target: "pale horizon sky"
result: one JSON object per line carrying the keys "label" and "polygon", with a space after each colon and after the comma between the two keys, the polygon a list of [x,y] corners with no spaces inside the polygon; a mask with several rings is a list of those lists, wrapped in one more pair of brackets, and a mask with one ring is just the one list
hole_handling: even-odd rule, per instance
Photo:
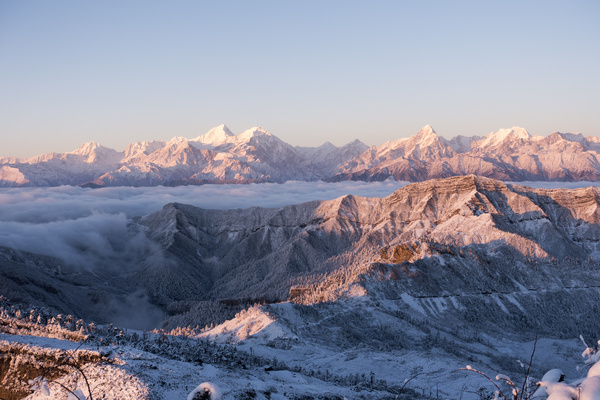
{"label": "pale horizon sky", "polygon": [[0,156],[26,157],[48,152],[67,152],[90,140],[120,151],[130,142],[145,140],[168,140],[174,136],[195,137],[224,122],[235,134],[258,125],[292,145],[317,146],[328,141],[340,146],[357,138],[371,146],[412,135],[428,123],[443,137],[483,135],[499,129],[520,126],[539,136],[558,131],[600,136],[600,3],[593,1],[416,1],[305,1],[301,2],[257,1],[194,2],[190,1],[20,1],[0,1]]}

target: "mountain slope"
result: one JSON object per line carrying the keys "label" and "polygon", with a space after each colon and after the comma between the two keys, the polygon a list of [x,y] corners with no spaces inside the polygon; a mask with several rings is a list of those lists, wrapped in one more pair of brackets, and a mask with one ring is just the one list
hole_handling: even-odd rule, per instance
{"label": "mountain slope", "polygon": [[[410,299],[452,298],[457,310],[472,307],[473,298],[495,294],[506,297],[497,308],[513,306],[519,313],[532,313],[539,295],[546,293],[553,298],[547,304],[567,302],[574,290],[592,291],[586,299],[598,299],[598,288],[589,286],[599,275],[599,266],[594,260],[600,257],[599,193],[597,188],[566,190],[537,190],[480,177],[468,176],[435,180],[409,185],[382,199],[347,196],[332,201],[314,202],[279,209],[205,210],[179,204],[169,204],[160,212],[139,219],[135,222],[164,248],[170,263],[194,270],[209,278],[195,283],[192,279],[172,285],[177,295],[161,293],[165,299],[196,290],[197,299],[252,299],[285,300],[291,292],[296,301],[309,304],[367,295],[374,299],[402,301]],[[151,290],[169,277],[161,276],[147,280],[147,290]]]}
{"label": "mountain slope", "polygon": [[[37,302],[83,317],[110,317],[105,303],[114,297],[123,303],[141,294],[149,301],[129,302],[130,315],[120,317],[128,321],[137,314],[145,315],[157,305],[169,313],[163,327],[190,326],[184,330],[220,343],[238,343],[252,354],[265,354],[311,371],[317,370],[344,374],[371,371],[401,386],[404,379],[418,374],[419,389],[440,386],[444,398],[460,398],[465,386],[450,372],[466,365],[482,365],[491,370],[523,374],[516,359],[531,355],[531,340],[539,334],[539,346],[566,364],[557,338],[598,337],[597,313],[600,302],[600,189],[594,187],[572,190],[533,189],[478,176],[460,176],[409,184],[386,198],[345,196],[329,201],[317,201],[274,209],[207,210],[176,203],[166,204],[161,211],[133,219],[128,231],[138,239],[148,240],[128,267],[100,265],[88,270],[82,265],[64,265],[55,259],[0,248],[0,291],[22,303]],[[227,321],[213,309],[201,308],[208,303],[223,305],[262,302]],[[156,337],[173,356],[178,340],[166,340],[162,334]],[[216,326],[192,329],[210,314]],[[543,374],[537,352],[533,376]],[[181,348],[196,349],[182,342]],[[400,386],[390,388],[395,396]]]}
{"label": "mountain slope", "polygon": [[164,313],[155,306],[148,303],[143,294],[125,278],[127,271],[117,271],[110,268],[90,270],[87,265],[71,265],[63,260],[41,255],[0,247],[0,295],[10,299],[15,303],[49,308],[55,312],[72,315],[100,322],[126,323],[130,327],[140,329],[148,329],[160,323]]}

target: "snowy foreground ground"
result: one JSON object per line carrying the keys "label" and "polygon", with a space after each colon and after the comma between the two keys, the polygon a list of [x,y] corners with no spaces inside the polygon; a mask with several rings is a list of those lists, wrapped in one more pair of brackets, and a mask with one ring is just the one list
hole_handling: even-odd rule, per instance
{"label": "snowy foreground ground", "polygon": [[[84,376],[88,379],[94,399],[186,399],[200,383],[209,382],[221,389],[221,399],[414,399],[418,398],[461,399],[480,399],[492,394],[492,384],[473,371],[455,371],[469,365],[488,374],[492,378],[505,371],[492,370],[483,363],[484,345],[475,343],[464,348],[464,358],[433,347],[430,351],[390,350],[377,350],[365,348],[335,349],[324,344],[297,340],[273,341],[273,335],[281,337],[282,332],[272,324],[265,324],[254,333],[246,327],[246,338],[234,345],[214,343],[230,341],[250,319],[258,326],[262,325],[255,313],[246,313],[204,334],[211,339],[169,336],[161,333],[125,332],[113,327],[99,327],[82,343],[76,342],[88,328],[70,329],[51,323],[41,325],[12,317],[3,312],[0,329],[0,355],[11,358],[8,375],[2,376],[2,386],[6,388],[21,382],[27,390],[36,389],[27,399],[59,399],[78,400],[64,388],[89,399]],[[581,359],[583,345],[579,339],[561,340],[538,339],[531,369],[531,382],[541,381],[545,372],[553,368],[561,368],[571,386],[550,382],[545,385],[555,393],[564,392],[566,397],[549,397],[553,399],[600,399],[600,390],[585,398],[576,388],[587,377],[587,389],[591,394],[600,379],[600,367],[588,368],[599,358],[595,349],[588,349]],[[510,374],[519,388],[529,363],[534,342],[517,343],[508,340],[494,342],[499,358],[509,365],[523,363],[522,372]],[[50,377],[53,367],[66,358],[80,363],[82,374],[75,368],[63,368],[67,373],[57,377]],[[500,381],[498,385],[508,396],[511,389]],[[50,379],[33,381],[40,373]]]}
{"label": "snowy foreground ground", "polygon": [[[203,382],[210,382],[221,389],[223,399],[263,398],[276,399],[310,398],[303,395],[312,395],[316,398],[343,399],[374,398],[386,398],[387,393],[375,390],[362,390],[351,387],[345,387],[287,370],[275,370],[265,371],[271,366],[248,368],[181,361],[136,349],[126,345],[104,347],[101,352],[110,352],[109,362],[85,364],[84,372],[91,385],[94,398],[120,399],[125,400],[132,399],[186,399],[196,386]],[[79,345],[71,341],[31,336],[4,335],[0,336],[0,345],[20,343],[27,345],[28,351],[39,354],[49,350],[60,349],[72,351]],[[26,399],[67,399],[67,392],[58,384],[48,383],[48,393],[40,389]],[[73,390],[77,388],[87,396],[86,385],[80,374],[75,371],[56,380]],[[82,346],[80,350],[98,351],[98,347]]]}

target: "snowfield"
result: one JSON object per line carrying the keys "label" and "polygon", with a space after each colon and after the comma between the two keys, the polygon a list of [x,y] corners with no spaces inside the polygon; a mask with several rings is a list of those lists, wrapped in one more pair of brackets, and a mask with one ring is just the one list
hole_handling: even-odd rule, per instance
{"label": "snowfield", "polygon": [[[309,395],[332,399],[345,398],[385,398],[385,392],[374,390],[359,390],[349,387],[344,387],[296,372],[287,370],[273,370],[270,365],[250,368],[237,365],[213,365],[205,363],[182,361],[139,350],[126,345],[102,346],[102,352],[109,354],[102,362],[84,364],[82,370],[90,385],[94,398],[130,400],[141,399],[162,399],[166,400],[185,399],[201,382],[210,382],[220,388],[223,399],[255,398],[260,399],[283,399],[302,398]],[[77,344],[69,341],[28,336],[1,335],[0,348],[4,349],[20,347],[22,351],[40,358],[65,352],[77,357],[79,352],[92,351],[93,347],[83,346],[76,350]],[[38,390],[25,399],[69,399],[69,394],[62,386],[66,387],[74,392],[81,391],[87,400],[89,396],[84,376],[74,369],[72,372],[46,384],[47,390]]]}
{"label": "snowfield", "polygon": [[[508,377],[500,371],[488,370],[490,363],[506,362],[517,385],[522,381],[532,349],[536,346],[532,366],[531,379],[542,382],[547,394],[558,393],[555,369],[542,377],[542,372],[558,366],[566,373],[566,381],[559,386],[574,393],[579,385],[586,399],[596,399],[600,355],[596,347],[587,347],[581,356],[581,339],[569,340],[542,339],[521,343],[506,339],[486,344],[483,336],[479,342],[457,344],[460,348],[450,352],[433,344],[429,351],[353,348],[344,350],[311,340],[302,340],[282,331],[273,332],[270,326],[283,317],[267,313],[266,309],[255,307],[206,332],[211,340],[231,342],[236,345],[220,345],[198,338],[134,331],[127,332],[111,326],[79,326],[78,334],[88,333],[85,342],[45,337],[49,332],[67,337],[74,327],[53,323],[41,324],[31,321],[29,314],[5,307],[1,312],[0,331],[20,334],[0,333],[0,360],[8,369],[1,378],[3,388],[28,392],[26,399],[76,399],[67,389],[85,399],[89,399],[88,384],[94,399],[186,399],[199,387],[217,387],[223,399],[375,399],[418,398],[479,399],[480,394],[491,393],[488,381],[468,369],[482,370],[490,376]],[[242,327],[243,337],[232,334],[227,327]],[[288,305],[280,304],[279,312],[291,312]],[[488,352],[492,347],[497,353],[493,356]],[[249,326],[255,327],[253,331],[244,330]],[[63,370],[57,377],[53,372]],[[537,398],[544,399],[539,390]]]}

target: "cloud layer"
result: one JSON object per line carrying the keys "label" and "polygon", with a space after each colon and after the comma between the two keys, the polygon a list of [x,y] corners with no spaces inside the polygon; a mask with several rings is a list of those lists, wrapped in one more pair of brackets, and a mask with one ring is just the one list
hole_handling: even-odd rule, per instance
{"label": "cloud layer", "polygon": [[[406,182],[385,181],[381,182],[347,182],[335,183],[313,182],[289,182],[282,184],[217,185],[169,187],[121,187],[94,189],[67,186],[46,188],[20,188],[0,189],[0,245],[22,250],[58,257],[72,264],[84,265],[95,265],[118,259],[130,260],[139,254],[149,252],[149,246],[141,235],[130,232],[127,227],[130,218],[158,211],[167,203],[178,202],[210,209],[232,209],[256,206],[265,207],[279,207],[308,201],[333,199],[348,194],[370,197],[385,197],[407,184]],[[525,182],[527,186],[549,188],[573,188],[591,186],[591,182]]]}
{"label": "cloud layer", "polygon": [[72,264],[93,266],[116,260],[130,260],[138,254],[147,252],[149,246],[140,235],[130,232],[127,228],[128,220],[135,216],[148,214],[160,210],[166,203],[177,202],[212,209],[231,209],[255,206],[268,207],[277,207],[309,201],[333,199],[346,194],[373,197],[387,196],[407,183],[387,181],[374,183],[356,182],[330,183],[318,182],[290,182],[282,184],[218,185],[167,187],[146,187],[142,188],[122,187],[95,189],[65,186],[48,188],[16,188],[0,190],[0,245],[26,251],[58,257]]}

